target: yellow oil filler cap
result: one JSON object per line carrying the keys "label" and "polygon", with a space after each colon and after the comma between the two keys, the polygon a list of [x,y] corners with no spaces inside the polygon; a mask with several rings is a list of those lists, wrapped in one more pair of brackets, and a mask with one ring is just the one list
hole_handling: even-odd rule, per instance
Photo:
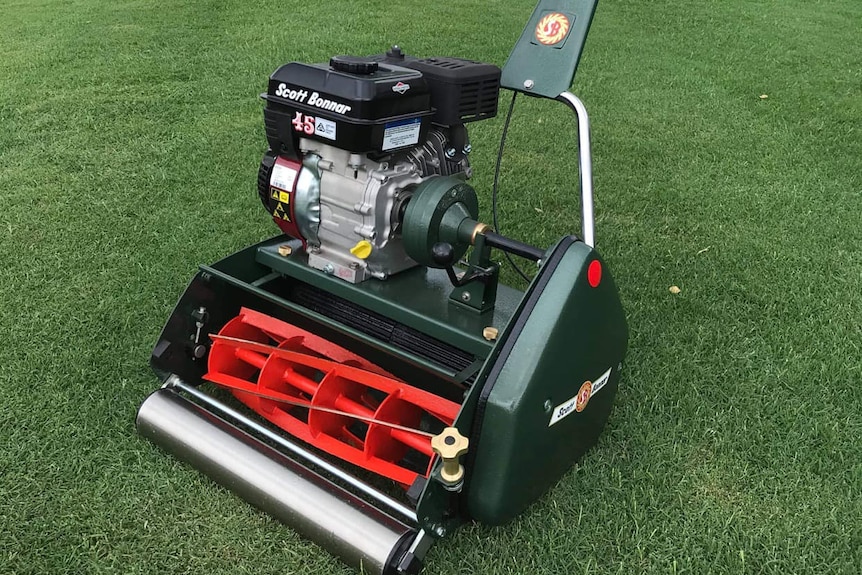
{"label": "yellow oil filler cap", "polygon": [[362,240],[350,249],[350,253],[355,256],[363,260],[368,258],[371,254],[373,247],[371,243],[366,240]]}

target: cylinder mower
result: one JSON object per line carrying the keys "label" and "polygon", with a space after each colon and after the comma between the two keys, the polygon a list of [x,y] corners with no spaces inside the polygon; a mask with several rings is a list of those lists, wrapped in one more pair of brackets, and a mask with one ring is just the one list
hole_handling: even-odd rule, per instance
{"label": "cylinder mower", "polygon": [[[142,403],[136,419],[139,433],[366,573],[416,573],[430,545],[469,519],[497,525],[510,520],[543,494],[596,441],[611,411],[627,344],[627,325],[613,278],[594,246],[589,120],[582,102],[569,91],[595,7],[595,0],[541,0],[503,70],[489,64],[449,57],[415,58],[396,47],[371,57],[335,56],[326,64],[287,63],[272,73],[263,101],[267,149],[258,171],[258,196],[283,234],[201,268],[177,304],[152,352],[151,365],[164,384]],[[516,93],[558,100],[575,112],[578,120],[582,235],[564,237],[545,250],[502,235],[480,219],[477,194],[469,184],[471,147],[465,124],[496,116],[501,86]],[[536,262],[537,271],[525,292],[499,283],[498,254]]]}

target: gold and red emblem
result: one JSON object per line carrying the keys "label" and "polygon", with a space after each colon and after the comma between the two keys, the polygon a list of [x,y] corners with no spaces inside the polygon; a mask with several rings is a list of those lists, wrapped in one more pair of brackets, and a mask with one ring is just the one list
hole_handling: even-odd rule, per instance
{"label": "gold and red emblem", "polygon": [[592,384],[590,381],[586,381],[580,388],[578,393],[576,397],[576,412],[582,412],[586,406],[590,399],[592,394]]}
{"label": "gold and red emblem", "polygon": [[558,12],[552,12],[542,17],[537,24],[535,31],[536,40],[541,44],[550,46],[561,42],[566,36],[570,27],[569,19],[563,14]]}

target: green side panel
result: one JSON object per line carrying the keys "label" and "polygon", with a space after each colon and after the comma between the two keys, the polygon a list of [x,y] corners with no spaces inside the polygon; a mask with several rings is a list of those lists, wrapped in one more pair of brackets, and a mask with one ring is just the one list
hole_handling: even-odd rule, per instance
{"label": "green side panel", "polygon": [[[467,463],[467,514],[484,523],[499,524],[510,520],[543,494],[596,442],[610,414],[628,341],[627,325],[613,278],[597,253],[582,242],[569,238],[558,245],[533,283],[516,316],[507,327],[506,334],[480,375],[473,393],[479,394],[473,419]],[[601,282],[593,288],[588,281],[588,269],[593,261],[598,261],[601,268]],[[585,405],[578,401],[586,382],[597,385]]]}
{"label": "green side panel", "polygon": [[502,87],[522,92],[529,95],[555,98],[571,86],[598,0],[540,0],[521,36],[503,68],[501,81]]}

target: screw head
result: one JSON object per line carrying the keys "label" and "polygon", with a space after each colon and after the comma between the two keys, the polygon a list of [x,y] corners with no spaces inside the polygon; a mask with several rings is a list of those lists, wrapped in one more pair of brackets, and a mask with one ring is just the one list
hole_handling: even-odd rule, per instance
{"label": "screw head", "polygon": [[335,269],[334,266],[330,263],[329,263],[324,266],[323,270],[326,274],[330,275],[334,274]]}
{"label": "screw head", "polygon": [[446,158],[452,158],[455,156],[456,152],[455,148],[451,147],[445,151]]}
{"label": "screw head", "polygon": [[528,79],[524,81],[524,88],[528,90],[531,90],[534,86],[534,82],[532,79]]}
{"label": "screw head", "polygon": [[471,296],[469,292],[463,292],[461,296],[462,301],[467,302],[469,302],[471,298]]}
{"label": "screw head", "polygon": [[465,145],[463,149],[466,154],[468,154],[472,152],[472,147],[469,143]]}

